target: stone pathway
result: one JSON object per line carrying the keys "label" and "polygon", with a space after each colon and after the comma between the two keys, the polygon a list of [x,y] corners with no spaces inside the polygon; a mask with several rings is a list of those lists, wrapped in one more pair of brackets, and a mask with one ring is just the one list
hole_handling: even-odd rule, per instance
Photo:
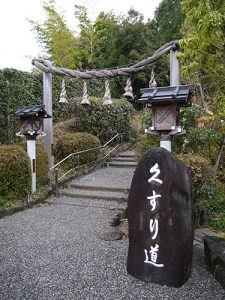
{"label": "stone pathway", "polygon": [[[202,261],[194,262],[192,275],[188,282],[179,289],[142,282],[129,275],[126,270],[126,264],[128,245],[128,238],[124,237],[119,240],[108,241],[101,237],[111,233],[115,235],[116,229],[108,224],[118,208],[126,207],[126,202],[95,199],[63,197],[58,198],[50,197],[46,203],[1,219],[0,220],[0,300],[24,299],[31,300],[103,300],[128,300],[140,300],[144,299],[153,300],[186,300],[190,299],[219,300],[225,299],[225,292],[210,274],[206,270]],[[134,169],[111,168],[98,170],[79,179],[76,183],[92,185],[97,182],[102,185],[111,187],[116,185],[120,188],[129,188]]]}

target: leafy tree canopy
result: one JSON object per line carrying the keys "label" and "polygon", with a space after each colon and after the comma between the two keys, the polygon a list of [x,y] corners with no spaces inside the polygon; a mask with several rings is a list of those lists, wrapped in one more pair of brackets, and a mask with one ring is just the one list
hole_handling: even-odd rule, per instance
{"label": "leafy tree canopy", "polygon": [[63,66],[69,68],[78,68],[83,59],[85,55],[82,51],[79,51],[78,46],[78,40],[73,33],[67,26],[63,16],[58,13],[55,8],[55,0],[49,0],[49,2],[43,4],[43,8],[47,16],[46,21],[42,24],[35,22],[31,21],[33,29],[37,34],[38,40],[39,42],[53,59],[54,63],[59,66]]}
{"label": "leafy tree canopy", "polygon": [[186,79],[190,81],[202,85],[204,94],[206,100],[210,100],[211,107],[221,119],[225,117],[225,64],[225,5],[224,0],[201,0],[197,1],[191,0],[182,0],[182,7],[185,14],[185,22],[182,30],[183,38],[180,43],[183,51],[180,55],[181,62],[183,67],[183,73]]}

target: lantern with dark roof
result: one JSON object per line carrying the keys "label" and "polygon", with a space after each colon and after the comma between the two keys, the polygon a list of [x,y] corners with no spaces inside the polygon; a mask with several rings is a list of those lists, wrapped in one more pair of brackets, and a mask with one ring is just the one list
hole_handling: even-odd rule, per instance
{"label": "lantern with dark roof", "polygon": [[46,118],[51,118],[51,116],[45,111],[44,106],[45,105],[35,105],[33,106],[29,106],[23,107],[19,109],[13,113],[11,114],[13,115],[20,118],[20,130],[19,135],[32,136],[36,137],[38,135],[43,135],[43,119]]}
{"label": "lantern with dark roof", "polygon": [[171,135],[178,134],[182,134],[182,129],[179,125],[178,119],[180,106],[186,107],[191,105],[191,96],[194,90],[194,85],[181,85],[177,86],[159,87],[140,89],[141,96],[136,102],[144,104],[152,108],[152,127],[146,131],[149,133],[158,134],[166,133]]}

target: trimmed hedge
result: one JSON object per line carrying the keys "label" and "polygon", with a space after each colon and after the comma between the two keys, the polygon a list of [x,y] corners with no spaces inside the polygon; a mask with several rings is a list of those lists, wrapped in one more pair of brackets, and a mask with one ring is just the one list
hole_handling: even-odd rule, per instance
{"label": "trimmed hedge", "polygon": [[[26,106],[38,104],[43,104],[43,76],[42,72],[35,70],[30,73],[21,71],[14,69],[5,68],[5,69],[0,70],[0,105],[1,109],[0,116],[0,144],[9,144],[15,142],[19,142],[19,138],[15,137],[15,133],[19,131],[19,123],[18,118],[10,117],[10,113],[23,106]],[[82,80],[74,80],[74,78],[65,77],[66,88],[69,104],[65,105],[59,103],[59,100],[61,88],[62,78],[58,76],[53,76],[53,84],[52,88],[53,102],[53,113],[54,121],[60,121],[72,118],[74,114],[76,114],[77,107],[71,99],[74,98],[81,97],[83,93],[83,84]],[[104,83],[97,79],[90,79],[88,87],[89,95],[104,94]]]}
{"label": "trimmed hedge", "polygon": [[30,163],[29,159],[26,153],[23,148],[17,145],[8,146],[4,145],[0,147],[0,205],[3,206],[8,202],[13,202],[17,200],[21,200],[29,194],[31,184]]}
{"label": "trimmed hedge", "polygon": [[87,109],[82,108],[79,113],[81,127],[83,132],[87,132],[99,137],[102,144],[108,141],[115,135],[118,133],[123,133],[123,141],[129,141],[131,137],[135,137],[135,133],[133,128],[131,126],[131,120],[134,110],[131,104],[125,100],[113,100],[113,104],[109,105],[103,105],[103,99],[91,98],[91,106],[86,108]]}
{"label": "trimmed hedge", "polygon": [[[77,152],[88,149],[93,148],[100,146],[100,142],[98,138],[95,136],[89,133],[81,132],[76,132],[78,133],[69,134],[65,135],[57,141],[57,143],[55,148],[55,152],[57,160],[61,160],[67,156],[72,153]],[[84,153],[83,152],[80,156],[80,165],[93,161],[97,159],[98,159],[100,152],[100,148],[95,150]],[[77,164],[77,157],[73,157],[69,158],[65,164],[66,169],[74,168]]]}

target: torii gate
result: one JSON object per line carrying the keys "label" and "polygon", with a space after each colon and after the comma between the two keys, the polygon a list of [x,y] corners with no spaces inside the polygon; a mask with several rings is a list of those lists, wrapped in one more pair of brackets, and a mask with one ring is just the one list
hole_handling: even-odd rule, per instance
{"label": "torii gate", "polygon": [[[178,41],[172,41],[167,43],[158,49],[152,56],[137,63],[129,67],[125,67],[109,70],[106,69],[98,71],[94,70],[86,71],[82,72],[77,70],[73,70],[62,68],[57,68],[52,65],[51,59],[48,58],[44,59],[33,59],[32,64],[43,72],[43,102],[47,113],[52,116],[52,75],[65,76],[75,78],[85,79],[98,78],[108,78],[118,76],[130,76],[130,75],[144,70],[154,64],[166,53],[170,52],[170,86],[176,86],[180,85],[180,67],[179,62],[176,56],[176,53],[179,48]],[[49,169],[54,165],[53,144],[53,118],[49,119],[44,119],[44,128],[46,135],[44,142],[44,149],[48,152],[49,164]],[[160,146],[169,150],[171,149],[171,140],[166,141],[160,140]]]}

